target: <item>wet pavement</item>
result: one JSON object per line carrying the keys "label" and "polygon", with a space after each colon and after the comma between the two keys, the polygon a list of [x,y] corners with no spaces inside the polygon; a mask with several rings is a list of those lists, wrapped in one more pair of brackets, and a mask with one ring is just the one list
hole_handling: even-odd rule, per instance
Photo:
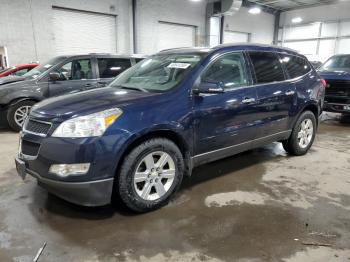
{"label": "wet pavement", "polygon": [[350,261],[350,120],[333,114],[326,114],[323,118],[314,146],[306,156],[298,157],[289,157],[278,143],[273,144],[197,168],[191,178],[185,180],[174,200],[166,207],[148,214],[136,215],[121,207],[84,208],[70,204],[51,195],[36,185],[36,181],[29,177],[23,182],[16,174],[13,158],[17,151],[18,135],[5,129],[0,130],[0,261],[32,261],[41,246],[48,243],[38,261],[247,261],[284,261],[288,262],[301,261]]}

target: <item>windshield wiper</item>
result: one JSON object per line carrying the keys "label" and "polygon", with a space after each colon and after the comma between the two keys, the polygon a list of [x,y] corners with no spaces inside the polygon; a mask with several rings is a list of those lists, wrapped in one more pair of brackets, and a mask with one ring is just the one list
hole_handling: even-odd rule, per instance
{"label": "windshield wiper", "polygon": [[117,85],[119,86],[115,86],[118,88],[123,89],[135,90],[144,92],[148,93],[148,90],[145,89],[141,87],[135,87],[123,86]]}

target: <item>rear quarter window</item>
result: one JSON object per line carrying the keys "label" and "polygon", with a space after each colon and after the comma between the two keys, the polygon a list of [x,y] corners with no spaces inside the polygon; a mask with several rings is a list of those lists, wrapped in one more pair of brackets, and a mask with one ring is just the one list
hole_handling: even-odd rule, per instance
{"label": "rear quarter window", "polygon": [[292,78],[296,78],[304,75],[308,73],[311,69],[310,65],[307,60],[301,57],[290,55],[282,55],[282,62],[284,65],[291,79]]}
{"label": "rear quarter window", "polygon": [[252,51],[248,53],[251,60],[255,74],[257,84],[272,83],[270,82],[284,81],[285,78],[281,63],[278,55],[272,52],[256,52]]}

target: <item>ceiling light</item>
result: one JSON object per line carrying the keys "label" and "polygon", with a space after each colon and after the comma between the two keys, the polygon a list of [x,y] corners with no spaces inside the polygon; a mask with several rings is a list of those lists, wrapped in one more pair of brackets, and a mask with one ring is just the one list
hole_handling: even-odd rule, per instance
{"label": "ceiling light", "polygon": [[189,1],[196,2],[201,2],[203,0],[191,0]]}
{"label": "ceiling light", "polygon": [[254,8],[250,8],[248,12],[251,14],[257,14],[261,13],[261,9],[258,7],[252,7]]}
{"label": "ceiling light", "polygon": [[293,24],[294,23],[299,23],[303,21],[304,20],[300,17],[296,17],[291,20]]}

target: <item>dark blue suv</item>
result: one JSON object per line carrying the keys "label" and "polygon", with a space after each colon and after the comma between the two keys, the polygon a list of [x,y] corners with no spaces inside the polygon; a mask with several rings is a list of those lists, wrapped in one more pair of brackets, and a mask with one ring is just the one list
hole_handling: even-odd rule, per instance
{"label": "dark blue suv", "polygon": [[48,99],[34,106],[24,125],[20,141],[20,151],[16,159],[17,172],[23,177],[28,173],[36,178],[39,184],[60,197],[74,203],[90,206],[109,204],[113,198],[120,198],[131,210],[143,212],[164,206],[180,185],[184,175],[189,175],[195,166],[222,158],[276,141],[282,142],[285,150],[294,155],[304,155],[313,143],[324,98],[324,87],[320,78],[305,57],[291,50],[269,46],[247,45],[223,45],[209,49],[191,48],[166,50],[152,56],[124,72],[106,88]]}

